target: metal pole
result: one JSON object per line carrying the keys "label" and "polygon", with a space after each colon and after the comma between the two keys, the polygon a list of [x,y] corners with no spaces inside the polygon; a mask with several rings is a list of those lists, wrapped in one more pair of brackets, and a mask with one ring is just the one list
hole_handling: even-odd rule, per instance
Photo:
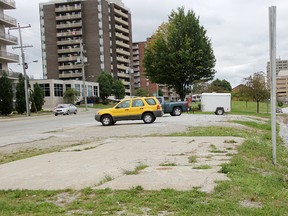
{"label": "metal pole", "polygon": [[86,80],[85,75],[85,65],[83,52],[84,52],[83,46],[83,42],[81,38],[80,41],[80,52],[81,52],[80,56],[81,60],[82,72],[83,88],[84,94],[85,108],[86,112],[88,110],[87,107],[87,98],[86,85],[85,78]]}
{"label": "metal pole", "polygon": [[18,22],[18,24],[19,36],[21,52],[22,62],[24,77],[24,82],[25,94],[26,108],[26,112],[27,116],[30,116],[29,102],[28,87],[27,78],[25,62],[25,56],[23,47],[21,31],[21,27],[20,26]]}
{"label": "metal pole", "polygon": [[272,161],[275,166],[276,162],[276,6],[273,6],[269,7],[269,22],[270,42],[270,58],[271,84],[271,118],[272,138]]}

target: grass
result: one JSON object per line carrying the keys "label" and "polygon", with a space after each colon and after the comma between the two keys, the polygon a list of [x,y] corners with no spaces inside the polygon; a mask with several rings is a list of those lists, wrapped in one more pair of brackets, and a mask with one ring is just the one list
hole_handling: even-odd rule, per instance
{"label": "grass", "polygon": [[135,175],[139,174],[140,171],[148,167],[148,165],[142,164],[138,164],[140,165],[136,166],[134,170],[125,170],[124,169],[123,174],[128,175]]}
{"label": "grass", "polygon": [[[246,128],[226,127],[217,127],[219,126],[194,128],[184,133],[173,134],[173,136],[233,136],[246,138],[244,143],[237,147],[238,154],[233,155],[230,163],[223,164],[220,172],[227,174],[230,180],[219,182],[213,193],[209,194],[200,191],[196,188],[186,191],[176,191],[171,189],[167,189],[159,191],[145,191],[140,185],[129,190],[121,190],[115,191],[110,189],[98,190],[87,188],[79,191],[75,190],[48,191],[14,190],[0,191],[0,215],[100,215],[165,215],[188,216],[195,215],[199,216],[214,215],[270,215],[274,216],[287,215],[288,209],[288,153],[280,137],[277,137],[277,165],[272,165],[272,148],[269,121],[262,123],[253,123],[242,121],[237,121],[236,124],[246,125]],[[144,169],[145,165],[140,164],[133,171]],[[211,146],[211,149],[217,149],[217,146]],[[61,202],[58,199],[63,195]]]}

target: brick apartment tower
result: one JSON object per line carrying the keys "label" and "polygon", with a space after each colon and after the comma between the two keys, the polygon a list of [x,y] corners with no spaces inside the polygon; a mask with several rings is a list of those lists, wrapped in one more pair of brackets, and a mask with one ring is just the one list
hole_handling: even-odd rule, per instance
{"label": "brick apartment tower", "polygon": [[11,63],[17,63],[19,60],[19,56],[11,53],[7,52],[7,46],[12,45],[18,45],[18,38],[11,35],[6,33],[7,32],[7,28],[12,27],[17,27],[17,23],[16,19],[5,14],[5,10],[16,9],[15,1],[13,0],[0,0],[0,75],[1,77],[4,71],[9,75],[8,64]]}
{"label": "brick apartment tower", "polygon": [[144,89],[148,92],[149,96],[158,96],[157,93],[158,90],[161,90],[165,98],[169,98],[169,91],[167,86],[162,84],[156,84],[151,82],[145,75],[145,69],[143,65],[143,62],[145,49],[147,45],[147,41],[142,41],[140,42],[134,42],[133,45],[133,60],[134,80],[134,85],[135,89],[140,88]]}
{"label": "brick apartment tower", "polygon": [[[132,44],[131,15],[129,10],[124,5],[121,0],[60,0],[40,4],[40,10],[43,69],[43,77],[50,79],[60,79],[64,80],[71,79],[95,81],[101,72],[104,71],[111,74],[114,78],[122,81],[126,89],[126,95],[130,95],[130,88],[134,87],[130,83],[130,76],[128,73],[131,66],[132,58]],[[83,41],[83,46],[87,60],[85,64],[85,76],[83,79],[82,66],[80,60],[80,41]]]}

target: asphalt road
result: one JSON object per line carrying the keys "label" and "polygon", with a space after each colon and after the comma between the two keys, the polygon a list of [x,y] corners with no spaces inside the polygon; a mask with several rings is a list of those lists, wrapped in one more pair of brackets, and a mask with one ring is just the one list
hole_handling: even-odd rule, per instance
{"label": "asphalt road", "polygon": [[51,115],[23,117],[19,118],[9,119],[0,119],[0,146],[5,146],[7,145],[33,141],[35,140],[44,139],[49,136],[49,132],[54,131],[60,131],[66,128],[85,127],[91,125],[96,124],[94,117],[95,109],[88,109],[88,111],[84,111],[83,109],[79,109],[77,115],[54,116],[51,112]]}

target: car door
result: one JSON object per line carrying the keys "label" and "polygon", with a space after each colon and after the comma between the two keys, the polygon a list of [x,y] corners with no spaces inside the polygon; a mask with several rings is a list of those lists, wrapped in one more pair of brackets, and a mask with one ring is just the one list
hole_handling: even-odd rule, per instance
{"label": "car door", "polygon": [[131,118],[135,120],[140,119],[141,119],[141,117],[144,111],[145,105],[142,99],[140,98],[135,98],[137,99],[132,99],[131,108],[130,107]]}
{"label": "car door", "polygon": [[131,100],[129,99],[125,100],[124,100],[119,103],[115,108],[114,106],[113,112],[113,116],[116,121],[119,120],[127,120],[131,118],[130,108],[131,106]]}

